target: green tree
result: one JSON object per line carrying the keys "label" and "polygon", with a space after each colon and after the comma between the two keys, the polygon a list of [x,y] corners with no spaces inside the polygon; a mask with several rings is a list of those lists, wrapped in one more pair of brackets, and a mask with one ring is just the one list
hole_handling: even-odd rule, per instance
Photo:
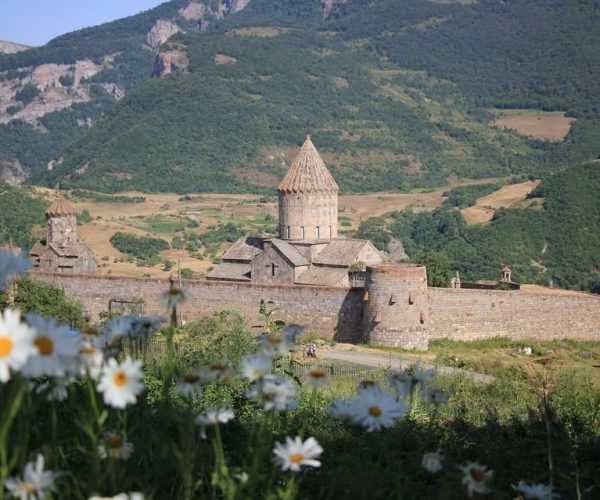
{"label": "green tree", "polygon": [[449,261],[446,255],[442,252],[430,250],[421,252],[416,256],[415,261],[426,266],[428,286],[437,287],[448,287],[452,276]]}
{"label": "green tree", "polygon": [[[19,309],[23,313],[33,312],[41,315],[45,317],[53,317],[57,322],[67,324],[72,328],[77,329],[81,329],[87,324],[87,318],[83,306],[65,295],[64,291],[51,285],[40,283],[24,278],[15,281],[15,300],[14,307]],[[6,294],[0,294],[0,310],[9,306]]]}

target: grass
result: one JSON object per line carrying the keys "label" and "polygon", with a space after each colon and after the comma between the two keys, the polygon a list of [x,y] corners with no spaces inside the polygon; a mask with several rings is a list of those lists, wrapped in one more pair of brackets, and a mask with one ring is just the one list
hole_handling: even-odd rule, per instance
{"label": "grass", "polygon": [[[367,348],[401,353],[410,357],[417,357],[443,365],[456,367],[496,376],[504,376],[508,373],[518,374],[536,367],[546,366],[553,375],[569,374],[587,377],[595,388],[600,388],[600,343],[591,341],[568,340],[538,341],[533,339],[513,340],[506,338],[495,338],[465,342],[440,339],[430,341],[427,353],[416,355],[414,351],[388,347],[366,345]],[[519,348],[532,347],[532,356],[519,353]]]}

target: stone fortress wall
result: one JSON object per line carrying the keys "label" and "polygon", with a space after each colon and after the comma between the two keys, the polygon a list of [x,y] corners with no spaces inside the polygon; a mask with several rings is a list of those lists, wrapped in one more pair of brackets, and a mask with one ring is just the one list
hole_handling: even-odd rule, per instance
{"label": "stone fortress wall", "polygon": [[[258,307],[261,300],[272,301],[277,308],[276,317],[305,326],[307,332],[342,342],[367,342],[426,350],[428,339],[447,338],[455,340],[470,340],[502,336],[517,339],[536,339],[543,340],[568,338],[600,341],[600,297],[534,293],[523,291],[501,291],[427,288],[423,266],[382,265],[369,267],[366,290],[337,287],[287,285],[270,285],[208,281],[184,281],[183,285],[191,296],[182,309],[182,318],[188,321],[225,309],[235,310],[247,317],[251,326],[259,327]],[[101,312],[142,301],[143,314],[167,316],[159,300],[159,295],[169,287],[168,281],[162,280],[108,276],[46,273],[30,272],[32,279],[52,284],[61,288],[70,296],[82,302],[93,320],[97,320]]]}

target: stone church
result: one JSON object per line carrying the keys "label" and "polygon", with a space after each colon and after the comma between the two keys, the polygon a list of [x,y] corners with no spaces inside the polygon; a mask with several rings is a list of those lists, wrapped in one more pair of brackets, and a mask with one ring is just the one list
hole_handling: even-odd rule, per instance
{"label": "stone church", "polygon": [[90,249],[77,238],[77,212],[65,199],[59,198],[45,211],[47,235],[45,242],[38,241],[34,245],[29,254],[34,269],[47,272],[74,273],[92,273],[97,271],[97,265]]}
{"label": "stone church", "polygon": [[365,266],[383,262],[385,258],[368,240],[338,238],[338,186],[312,142],[309,135],[278,188],[279,228],[279,238],[242,237],[224,255],[222,263],[209,273],[207,279],[211,280],[251,282],[265,284],[284,284],[363,287]]}

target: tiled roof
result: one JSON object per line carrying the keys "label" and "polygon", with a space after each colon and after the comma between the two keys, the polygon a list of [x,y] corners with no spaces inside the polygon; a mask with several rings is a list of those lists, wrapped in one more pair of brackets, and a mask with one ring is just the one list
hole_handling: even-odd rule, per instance
{"label": "tiled roof", "polygon": [[61,216],[76,215],[77,213],[76,209],[69,204],[65,199],[61,197],[54,201],[54,202],[45,212],[46,216]]}
{"label": "tiled roof", "polygon": [[60,247],[52,243],[47,246],[59,256],[62,257],[79,257],[81,250],[81,246],[79,243],[75,243],[67,247]]}
{"label": "tiled roof", "polygon": [[318,267],[312,267],[306,271],[296,280],[296,284],[332,286],[338,286],[346,284],[348,276],[348,271],[346,268]]}
{"label": "tiled roof", "polygon": [[223,259],[224,261],[233,260],[251,262],[263,249],[263,241],[261,238],[251,237],[242,237],[234,243],[232,247],[224,254]]}
{"label": "tiled roof", "polygon": [[309,261],[303,256],[299,252],[299,251],[290,244],[285,241],[277,239],[271,240],[273,246],[276,247],[295,267],[309,265]]}
{"label": "tiled roof", "polygon": [[250,281],[250,273],[251,269],[249,264],[237,263],[224,262],[220,264],[207,275],[207,278],[213,280],[245,281]]}
{"label": "tiled roof", "polygon": [[303,145],[284,178],[278,186],[278,191],[289,193],[309,193],[313,192],[322,193],[337,193],[339,188],[336,182],[329,171],[312,142],[308,135]]}
{"label": "tiled roof", "polygon": [[369,242],[365,240],[347,239],[349,240],[340,239],[338,240],[332,240],[327,247],[318,254],[313,261],[313,264],[321,265],[342,266],[349,266],[356,262],[361,251]]}
{"label": "tiled roof", "polygon": [[29,253],[29,255],[34,256],[40,256],[45,251],[46,247],[46,246],[41,243],[40,241],[36,241],[32,247]]}

